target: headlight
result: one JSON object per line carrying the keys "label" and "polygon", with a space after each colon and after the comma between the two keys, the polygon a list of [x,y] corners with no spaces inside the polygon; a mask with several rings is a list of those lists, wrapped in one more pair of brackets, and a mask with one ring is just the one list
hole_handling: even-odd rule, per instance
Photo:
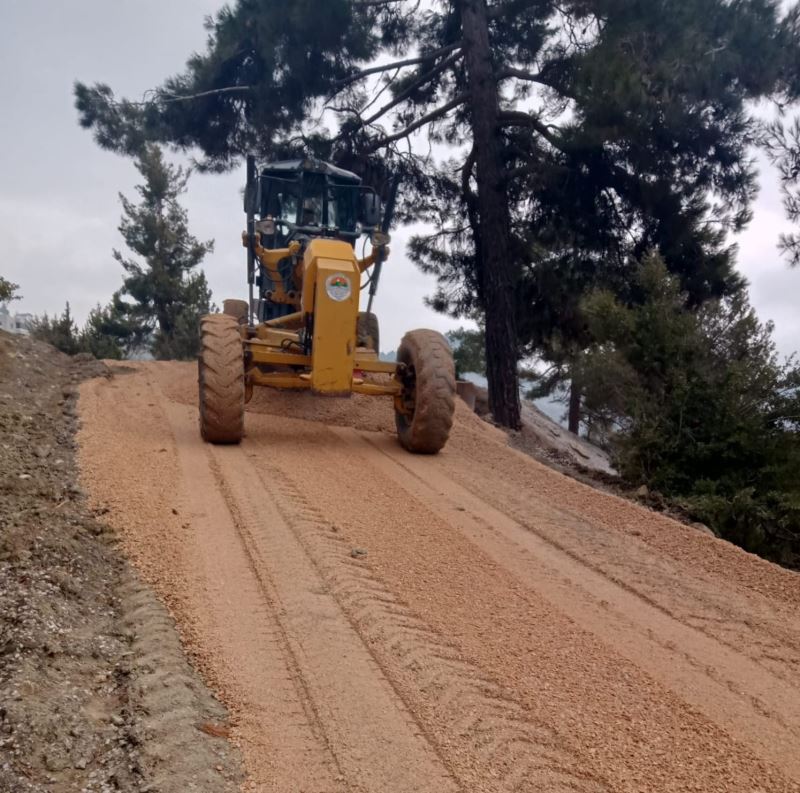
{"label": "headlight", "polygon": [[267,216],[266,218],[256,222],[255,227],[258,232],[271,236],[276,233],[276,224],[272,216]]}

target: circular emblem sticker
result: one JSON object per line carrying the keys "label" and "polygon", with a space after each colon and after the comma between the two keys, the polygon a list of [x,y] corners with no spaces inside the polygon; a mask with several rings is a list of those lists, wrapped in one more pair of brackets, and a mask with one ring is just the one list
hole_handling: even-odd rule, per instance
{"label": "circular emblem sticker", "polygon": [[351,286],[349,278],[343,274],[336,274],[329,276],[326,280],[326,291],[328,296],[333,300],[337,302],[341,302],[347,300],[351,295]]}

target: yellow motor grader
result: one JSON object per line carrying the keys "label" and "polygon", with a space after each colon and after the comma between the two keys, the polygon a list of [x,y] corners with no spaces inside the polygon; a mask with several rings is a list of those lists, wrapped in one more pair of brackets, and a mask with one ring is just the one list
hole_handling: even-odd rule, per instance
{"label": "yellow motor grader", "polygon": [[[256,386],[310,391],[320,396],[347,397],[354,393],[393,398],[399,442],[411,452],[433,454],[446,444],[453,418],[456,386],[452,353],[443,335],[431,330],[412,330],[404,336],[394,362],[379,360],[379,322],[371,310],[382,266],[388,255],[388,226],[397,186],[390,193],[384,215],[379,197],[353,173],[314,159],[275,162],[257,168],[253,157],[248,157],[244,203],[248,226],[241,239],[247,251],[249,300],[225,300],[222,314],[207,315],[201,319],[201,351],[199,357],[199,399],[201,436],[208,442],[222,444],[238,443],[243,437],[245,406]],[[371,243],[371,252],[358,259],[355,244],[366,235]],[[367,311],[359,311],[362,294],[367,289]]]}

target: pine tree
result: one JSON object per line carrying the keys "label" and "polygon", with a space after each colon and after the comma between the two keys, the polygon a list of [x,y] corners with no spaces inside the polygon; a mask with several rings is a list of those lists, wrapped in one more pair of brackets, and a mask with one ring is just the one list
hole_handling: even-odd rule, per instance
{"label": "pine tree", "polygon": [[0,303],[7,302],[18,298],[16,293],[19,288],[17,284],[13,283],[1,276],[0,277]]}
{"label": "pine tree", "polygon": [[486,346],[484,328],[472,329],[460,327],[448,332],[446,337],[452,349],[457,378],[461,378],[467,373],[473,373],[485,376],[486,371],[485,350]]}
{"label": "pine tree", "polygon": [[93,318],[96,330],[104,328],[122,341],[128,350],[149,348],[157,359],[190,358],[197,354],[199,342],[199,317],[209,312],[211,295],[203,272],[195,270],[213,248],[213,241],[201,242],[189,233],[187,211],[179,204],[179,198],[185,191],[190,172],[167,163],[158,146],[146,145],[137,159],[136,166],[145,181],[136,188],[141,200],[138,204],[119,194],[124,211],[119,230],[129,250],[136,258],[128,257],[116,249],[112,254],[126,272],[121,290],[115,295],[110,307]]}
{"label": "pine tree", "polygon": [[[623,293],[631,284],[631,262],[655,247],[695,302],[739,289],[724,235],[746,225],[756,184],[748,147],[755,136],[752,100],[787,95],[788,63],[800,37],[792,12],[781,16],[778,0],[503,0],[435,0],[425,11],[409,0],[299,0],[289,6],[276,0],[238,0],[211,21],[208,51],[192,57],[184,73],[167,81],[146,105],[116,100],[108,85],[75,86],[81,124],[93,129],[99,144],[131,153],[150,139],[202,150],[207,168],[226,168],[249,149],[274,157],[308,149],[376,180],[390,167],[403,173],[405,198],[399,216],[433,223],[435,233],[415,241],[411,251],[420,265],[441,279],[434,306],[457,313],[479,310],[485,320],[490,404],[497,421],[512,428],[520,425],[517,360],[526,351],[567,362],[586,343],[578,309],[581,295],[599,282]],[[452,147],[453,161],[443,163],[428,155],[423,138]]]}

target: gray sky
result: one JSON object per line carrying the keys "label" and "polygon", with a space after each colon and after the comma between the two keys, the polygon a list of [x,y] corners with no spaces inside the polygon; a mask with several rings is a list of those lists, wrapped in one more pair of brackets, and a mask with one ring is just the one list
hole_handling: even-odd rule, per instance
{"label": "gray sky", "polygon": [[[60,311],[67,300],[81,322],[92,305],[105,302],[121,282],[121,269],[111,256],[111,249],[123,246],[117,228],[121,210],[117,195],[120,191],[132,197],[138,174],[130,161],[99,149],[89,134],[78,126],[72,98],[73,80],[108,82],[118,94],[134,98],[181,69],[190,52],[204,48],[203,17],[218,10],[222,0],[4,0],[0,33],[0,237],[3,241],[0,274],[21,285],[22,299],[15,309],[37,313]],[[776,251],[778,233],[787,229],[774,172],[764,163],[765,173],[753,223],[740,238],[740,268],[750,281],[752,298],[762,318],[775,320],[778,346],[786,355],[799,349],[800,317],[797,307],[800,270],[791,271]],[[240,237],[244,222],[240,198],[241,172],[219,176],[193,175],[185,201],[194,235],[217,240],[215,252],[206,259],[205,270],[216,300],[245,296],[245,263]],[[393,349],[406,329],[428,326],[442,331],[460,324],[426,309],[422,298],[433,291],[433,279],[419,273],[403,254],[408,233],[400,229],[394,235],[392,260],[385,267],[376,304],[382,327],[382,348]]]}

